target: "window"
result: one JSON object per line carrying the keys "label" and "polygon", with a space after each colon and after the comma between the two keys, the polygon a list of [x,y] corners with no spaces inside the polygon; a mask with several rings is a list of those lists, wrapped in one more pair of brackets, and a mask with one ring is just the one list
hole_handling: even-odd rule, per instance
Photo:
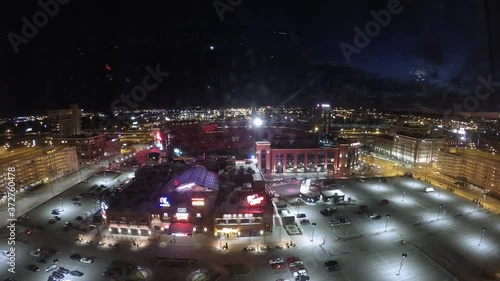
{"label": "window", "polygon": [[246,224],[250,223],[250,220],[248,219],[240,219],[240,223],[242,224]]}
{"label": "window", "polygon": [[237,219],[229,219],[228,222],[228,224],[237,224],[237,222],[238,224]]}

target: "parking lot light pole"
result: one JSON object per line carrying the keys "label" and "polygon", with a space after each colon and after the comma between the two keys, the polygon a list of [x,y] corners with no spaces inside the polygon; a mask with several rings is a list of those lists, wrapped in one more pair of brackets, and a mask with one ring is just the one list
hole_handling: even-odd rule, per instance
{"label": "parking lot light pole", "polygon": [[263,238],[263,246],[265,246],[265,237],[263,229],[262,231],[261,229],[260,234]]}
{"label": "parking lot light pole", "polygon": [[444,205],[440,204],[439,207],[437,218],[438,220],[441,212],[441,210],[443,206]]}
{"label": "parking lot light pole", "polygon": [[387,219],[385,229],[385,231],[387,231],[388,223],[391,216],[388,214],[387,215]]}
{"label": "parking lot light pole", "polygon": [[402,253],[402,259],[401,261],[399,270],[397,274],[395,275],[399,276],[401,271],[404,260],[407,256],[407,255],[406,253]]}
{"label": "parking lot light pole", "polygon": [[487,229],[485,228],[483,228],[483,232],[482,232],[480,240],[478,244],[478,246],[481,246],[482,241],[484,236]]}
{"label": "parking lot light pole", "polygon": [[313,228],[312,231],[312,236],[310,242],[313,242],[314,238],[315,225],[316,227],[317,223],[316,223],[312,223]]}
{"label": "parking lot light pole", "polygon": [[61,207],[62,211],[64,211],[63,201],[62,197],[60,197]]}
{"label": "parking lot light pole", "polygon": [[406,188],[403,188],[403,196],[401,201],[404,201],[405,197]]}

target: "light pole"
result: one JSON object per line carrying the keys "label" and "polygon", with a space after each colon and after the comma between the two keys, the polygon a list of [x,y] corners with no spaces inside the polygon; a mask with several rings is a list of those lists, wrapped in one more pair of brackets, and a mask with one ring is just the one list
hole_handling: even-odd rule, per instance
{"label": "light pole", "polygon": [[61,207],[62,211],[64,211],[63,201],[62,197],[60,197]]}
{"label": "light pole", "polygon": [[483,232],[482,232],[480,240],[478,244],[478,246],[481,246],[482,241],[484,236],[487,229],[485,228],[483,228]]}
{"label": "light pole", "polygon": [[406,188],[403,188],[403,196],[401,201],[404,201],[405,197]]}
{"label": "light pole", "polygon": [[312,231],[312,236],[310,241],[313,242],[314,238],[315,225],[316,227],[317,223],[316,223],[312,223],[313,228]]}
{"label": "light pole", "polygon": [[402,253],[402,259],[401,261],[399,270],[397,274],[395,275],[399,276],[401,271],[404,260],[407,256],[407,255],[406,253]]}
{"label": "light pole", "polygon": [[385,229],[385,231],[387,231],[388,223],[391,216],[388,214],[387,215],[387,219]]}
{"label": "light pole", "polygon": [[262,231],[261,229],[260,234],[263,238],[263,245],[265,248],[265,237],[263,229]]}
{"label": "light pole", "polygon": [[443,206],[441,203],[439,206],[438,215],[437,213],[437,218],[438,220],[441,212],[441,210]]}

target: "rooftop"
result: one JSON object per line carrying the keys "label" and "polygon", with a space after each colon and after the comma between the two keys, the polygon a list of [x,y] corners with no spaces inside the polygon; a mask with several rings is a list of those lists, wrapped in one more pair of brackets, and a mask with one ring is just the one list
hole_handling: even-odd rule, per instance
{"label": "rooftop", "polygon": [[197,166],[198,167],[192,167],[178,174],[175,174],[167,183],[163,188],[163,192],[174,191],[194,191],[194,189],[201,191],[200,189],[204,189],[204,191],[218,191],[219,187],[219,183],[218,174],[207,170],[205,168]]}

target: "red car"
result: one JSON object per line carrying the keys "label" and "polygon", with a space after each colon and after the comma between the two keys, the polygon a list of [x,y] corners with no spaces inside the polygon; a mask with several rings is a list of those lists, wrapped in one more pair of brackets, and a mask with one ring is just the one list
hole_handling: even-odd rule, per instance
{"label": "red car", "polygon": [[275,263],[277,264],[272,264],[272,268],[276,270],[277,269],[284,269],[286,267],[285,264],[281,263]]}
{"label": "red car", "polygon": [[32,229],[29,229],[25,231],[26,236],[27,235],[31,235],[32,233]]}
{"label": "red car", "polygon": [[286,259],[286,263],[289,264],[300,260],[299,258],[295,257],[290,257]]}

